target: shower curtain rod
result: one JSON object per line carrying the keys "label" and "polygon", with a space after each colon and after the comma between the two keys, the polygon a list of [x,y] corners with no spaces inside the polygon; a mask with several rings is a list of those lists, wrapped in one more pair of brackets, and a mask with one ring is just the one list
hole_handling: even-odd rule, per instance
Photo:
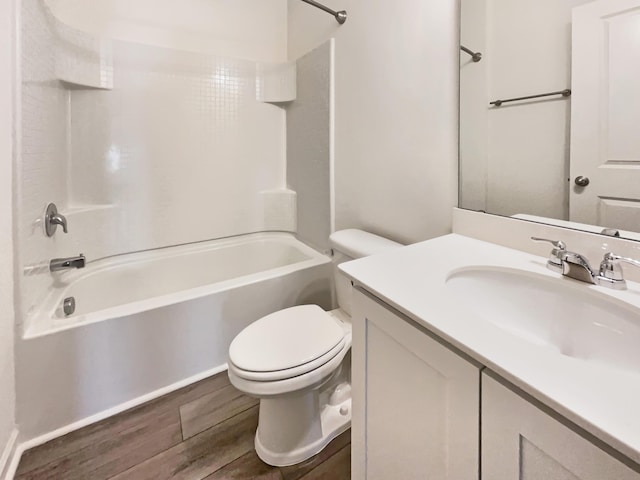
{"label": "shower curtain rod", "polygon": [[482,53],[478,52],[475,52],[466,47],[461,45],[460,48],[463,51],[468,54],[472,57],[473,62],[477,62],[481,61],[482,57]]}
{"label": "shower curtain rod", "polygon": [[324,11],[330,14],[335,17],[336,21],[340,24],[344,24],[347,19],[347,12],[343,10],[337,12],[319,3],[314,0],[301,0],[304,2]]}

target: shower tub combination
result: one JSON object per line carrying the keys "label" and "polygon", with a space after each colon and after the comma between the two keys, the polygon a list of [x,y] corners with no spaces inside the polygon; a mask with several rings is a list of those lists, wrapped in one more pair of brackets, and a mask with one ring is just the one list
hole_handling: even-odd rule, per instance
{"label": "shower tub combination", "polygon": [[[38,313],[32,316],[24,336],[17,344],[18,361],[22,363],[18,385],[21,401],[21,436],[26,440],[38,437],[43,441],[225,369],[228,348],[233,338],[250,323],[267,314],[296,304],[315,303],[328,310],[333,306],[331,260],[285,233],[261,233],[120,256],[89,263],[85,269],[58,274],[56,285]],[[69,316],[62,311],[63,300],[69,297],[75,297],[76,311]]]}

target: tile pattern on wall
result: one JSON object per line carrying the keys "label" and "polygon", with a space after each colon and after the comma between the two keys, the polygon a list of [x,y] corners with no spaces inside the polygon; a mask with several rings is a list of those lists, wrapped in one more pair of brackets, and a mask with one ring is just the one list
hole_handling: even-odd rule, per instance
{"label": "tile pattern on wall", "polygon": [[[20,256],[24,272],[20,287],[24,317],[37,313],[37,307],[55,279],[48,271],[49,259],[85,253],[89,262],[106,256],[265,230],[295,230],[295,195],[285,188],[285,111],[280,106],[259,102],[261,64],[250,61],[90,37],[57,21],[41,0],[22,1],[21,88],[21,159],[19,167],[21,205],[19,219],[21,231]],[[68,236],[59,231],[53,238],[44,237],[41,219],[47,202],[55,202],[70,223]],[[286,64],[269,70],[284,77],[278,81],[291,90],[291,66]]]}
{"label": "tile pattern on wall", "polygon": [[53,15],[49,15],[51,27],[54,29],[56,37],[55,49],[56,61],[56,78],[73,86],[110,89],[113,85],[113,70],[112,45],[110,40],[103,38],[97,38],[72,28],[57,20]]}
{"label": "tile pattern on wall", "polygon": [[[104,238],[86,238],[83,242],[94,258],[115,254],[259,231],[263,224],[260,191],[281,187],[284,173],[284,112],[279,107],[256,102],[256,64],[251,62],[114,41],[114,89],[110,91],[77,90],[71,93],[71,122],[70,199],[73,206],[113,205],[115,209],[107,214],[113,218],[102,227],[95,226]],[[89,234],[89,230],[81,226],[80,235]],[[86,214],[76,222],[91,221]],[[122,239],[123,229],[129,233]]]}
{"label": "tile pattern on wall", "polygon": [[[18,146],[21,160],[18,164],[18,173],[21,178],[18,209],[20,236],[19,249],[22,265],[28,266],[20,289],[27,308],[46,291],[51,281],[48,274],[48,259],[54,258],[57,252],[57,238],[45,238],[41,220],[48,201],[54,202],[62,209],[66,208],[67,175],[66,164],[68,156],[67,133],[67,121],[69,109],[69,93],[56,78],[55,31],[52,27],[51,16],[38,0],[23,0],[21,4],[22,27],[20,36],[22,53],[21,58],[21,138]],[[24,315],[16,315],[20,320]]]}

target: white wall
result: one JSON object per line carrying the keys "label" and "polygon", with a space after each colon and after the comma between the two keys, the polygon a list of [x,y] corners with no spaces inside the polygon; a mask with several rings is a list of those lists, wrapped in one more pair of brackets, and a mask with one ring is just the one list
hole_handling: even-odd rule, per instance
{"label": "white wall", "polygon": [[286,0],[81,0],[46,0],[58,18],[69,25],[92,34],[128,41],[149,44],[169,48],[187,50],[254,60],[278,62],[286,58]]}
{"label": "white wall", "polygon": [[336,10],[347,9],[349,18],[342,27],[329,15],[297,0],[289,0],[289,59],[293,60],[330,38],[335,36],[335,168],[336,228],[360,227],[405,242],[413,242],[447,233],[451,225],[451,207],[457,203],[457,108],[458,76],[457,49],[458,27],[457,4],[455,0],[425,2],[418,0],[394,2],[379,0],[327,0],[325,4]]}
{"label": "white wall", "polygon": [[0,380],[0,478],[3,470],[3,455],[14,430],[15,418],[14,346],[14,279],[13,238],[13,183],[12,179],[13,133],[13,16],[14,1],[0,2],[0,226],[0,299]]}

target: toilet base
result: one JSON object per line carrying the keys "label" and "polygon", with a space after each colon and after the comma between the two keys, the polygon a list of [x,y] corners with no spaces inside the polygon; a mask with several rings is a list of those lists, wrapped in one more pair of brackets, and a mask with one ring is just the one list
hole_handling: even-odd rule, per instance
{"label": "toilet base", "polygon": [[260,459],[269,465],[281,467],[297,464],[319,453],[335,438],[349,428],[351,423],[351,407],[350,384],[342,383],[327,393],[314,390],[281,398],[263,398],[260,402],[259,423],[255,438],[255,450]]}

